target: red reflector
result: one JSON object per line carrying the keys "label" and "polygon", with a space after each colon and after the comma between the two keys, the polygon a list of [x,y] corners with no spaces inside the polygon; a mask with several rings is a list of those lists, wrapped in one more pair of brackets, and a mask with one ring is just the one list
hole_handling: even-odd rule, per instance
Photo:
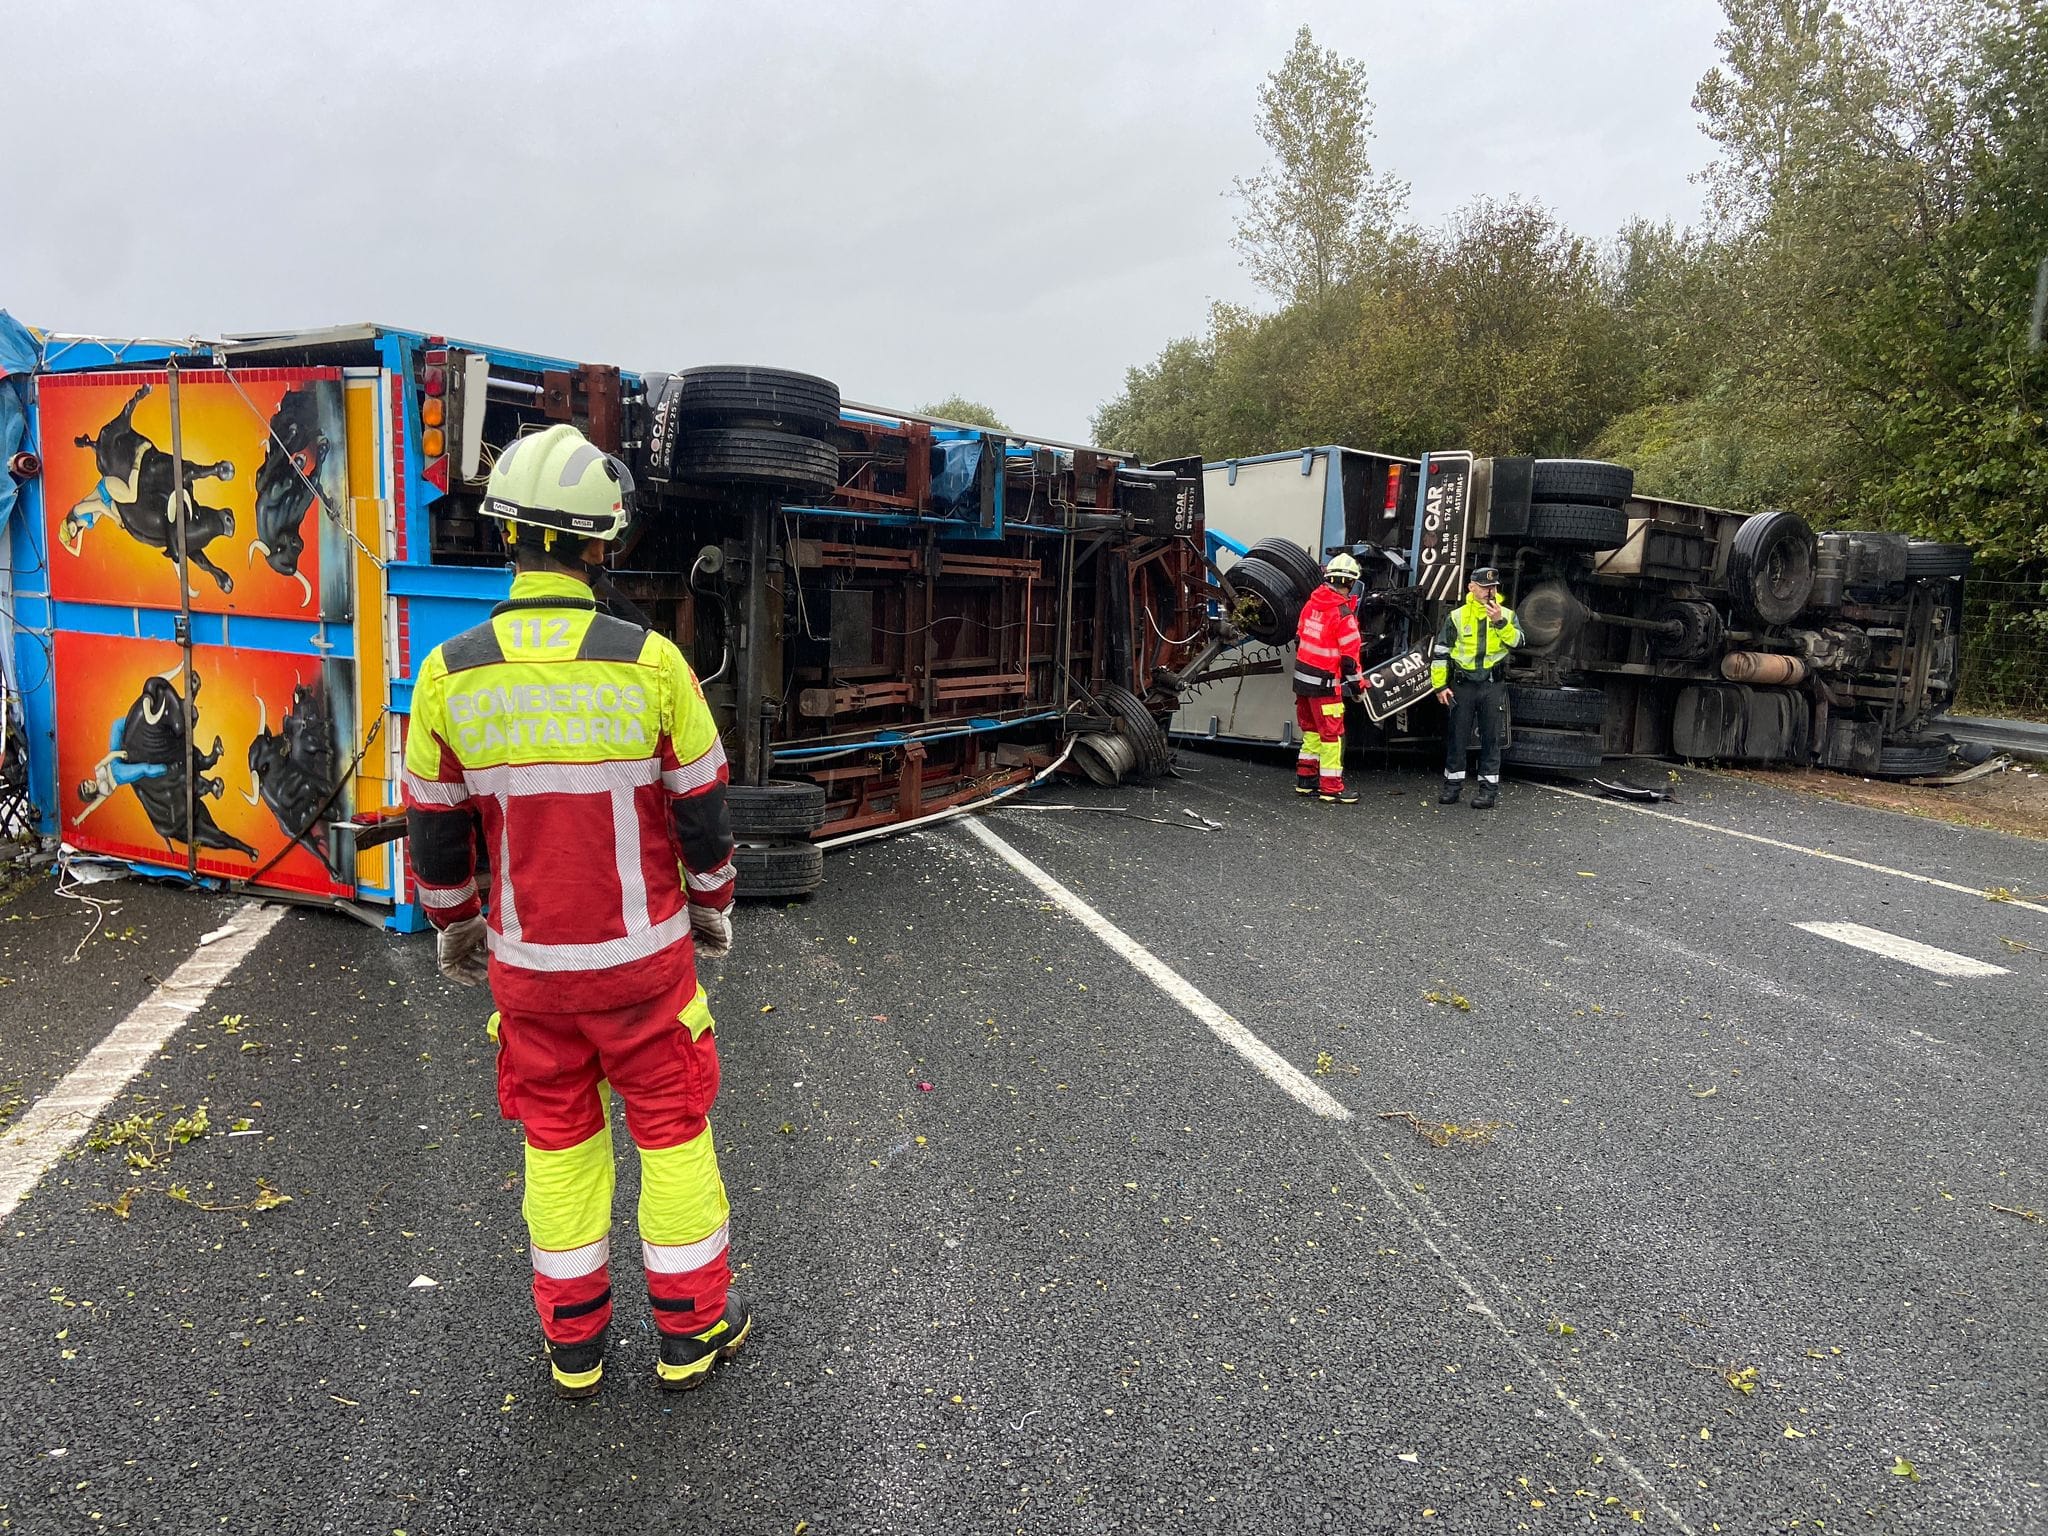
{"label": "red reflector", "polygon": [[431,461],[422,469],[422,477],[428,482],[445,494],[448,490],[448,462],[444,456]]}
{"label": "red reflector", "polygon": [[442,348],[432,348],[424,351],[422,355],[425,363],[430,366],[445,366],[448,360],[448,355],[446,350]]}
{"label": "red reflector", "polygon": [[428,396],[441,396],[445,389],[445,375],[441,369],[430,368],[425,371],[423,378],[423,389]]}

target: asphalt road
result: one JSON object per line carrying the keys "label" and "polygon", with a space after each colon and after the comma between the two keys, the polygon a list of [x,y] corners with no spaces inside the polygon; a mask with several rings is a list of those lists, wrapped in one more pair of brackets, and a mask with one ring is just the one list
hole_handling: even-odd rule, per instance
{"label": "asphalt road", "polygon": [[[430,949],[323,913],[288,913],[101,1121],[207,1106],[210,1130],[131,1169],[122,1149],[74,1148],[0,1227],[0,1531],[460,1532],[633,1528],[762,1532],[1543,1531],[1571,1529],[2048,1531],[2048,1226],[2008,1212],[2048,1212],[2048,916],[1980,893],[2048,894],[2048,847],[1688,774],[1665,817],[1514,784],[1497,812],[1436,807],[1429,779],[1366,774],[1358,807],[1297,801],[1286,764],[1190,754],[1187,777],[1151,789],[1054,788],[982,823],[1333,1096],[1349,1120],[1314,1115],[963,826],[834,854],[818,898],[741,916],[739,953],[709,972],[726,1074],[715,1122],[757,1334],[705,1392],[671,1400],[652,1388],[650,1335],[627,1268],[604,1396],[567,1406],[547,1394],[527,1292],[516,1129],[497,1120],[481,1000],[438,979]],[[237,905],[132,885],[93,887],[120,910],[91,915],[41,885],[0,909],[0,1106],[18,1118]],[[1795,927],[1847,921],[2005,969],[1943,976]],[[1483,1142],[1436,1148],[1390,1112],[1490,1131]]]}

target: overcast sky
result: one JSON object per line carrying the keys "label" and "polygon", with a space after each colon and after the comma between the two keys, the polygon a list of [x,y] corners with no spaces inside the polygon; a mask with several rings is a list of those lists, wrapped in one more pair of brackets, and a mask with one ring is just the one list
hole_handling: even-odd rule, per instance
{"label": "overcast sky", "polygon": [[1694,221],[1707,148],[1689,104],[1720,18],[1713,0],[1297,0],[1285,4],[1158,0],[1003,3],[432,4],[379,0],[143,4],[0,0],[10,136],[0,169],[0,304],[34,325],[106,334],[203,335],[374,320],[639,369],[740,361],[795,367],[834,377],[849,398],[912,407],[957,391],[988,403],[1016,428],[1075,438],[1130,365],[1200,327],[1210,300],[1258,301],[1231,248],[1231,179],[1260,169],[1255,93],[1305,21],[1321,43],[1365,61],[1377,113],[1376,166],[1411,182],[1413,215],[1432,221],[1479,194],[1540,198],[1576,229],[1606,237],[1630,214]]}

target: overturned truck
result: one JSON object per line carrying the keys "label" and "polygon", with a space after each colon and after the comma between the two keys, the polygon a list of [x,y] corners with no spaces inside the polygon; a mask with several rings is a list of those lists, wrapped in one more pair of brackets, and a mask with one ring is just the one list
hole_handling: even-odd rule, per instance
{"label": "overturned truck", "polygon": [[824,846],[893,830],[1010,792],[1064,764],[1113,779],[1165,770],[1173,683],[1210,645],[1215,590],[1205,564],[1200,461],[1144,466],[1128,455],[843,402],[835,385],[810,375],[737,365],[643,374],[371,324],[191,344],[19,332],[36,355],[31,432],[9,468],[27,511],[6,529],[21,625],[10,675],[30,678],[23,733],[40,831],[144,870],[316,900],[405,928],[420,921],[402,856],[398,782],[414,677],[432,646],[485,618],[510,587],[503,546],[479,507],[495,455],[523,432],[570,421],[630,465],[638,513],[598,592],[604,604],[675,639],[701,678],[728,750],[742,894],[799,896],[820,884]]}
{"label": "overturned truck", "polygon": [[1352,739],[1365,747],[1440,743],[1444,715],[1429,697],[1425,648],[1475,565],[1498,566],[1526,639],[1509,664],[1510,765],[1590,773],[1607,757],[1646,756],[1751,763],[1816,763],[1850,772],[1906,777],[1940,771],[1951,745],[1931,729],[1956,689],[1967,549],[1878,532],[1818,532],[1792,512],[1742,513],[1636,495],[1629,469],[1598,461],[1479,457],[1457,451],[1411,459],[1325,446],[1207,466],[1208,541],[1243,639],[1218,675],[1184,696],[1173,729],[1187,738],[1291,743],[1294,728],[1286,646],[1317,563],[1341,548],[1365,566],[1361,615],[1370,672]]}

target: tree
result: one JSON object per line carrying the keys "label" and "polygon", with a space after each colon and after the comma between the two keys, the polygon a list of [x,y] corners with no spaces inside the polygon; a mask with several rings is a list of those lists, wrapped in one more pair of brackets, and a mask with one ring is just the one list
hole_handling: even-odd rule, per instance
{"label": "tree", "polygon": [[1368,153],[1373,113],[1363,63],[1316,46],[1310,28],[1302,26],[1281,66],[1268,77],[1259,92],[1258,132],[1274,156],[1273,164],[1253,177],[1233,180],[1233,191],[1244,203],[1234,242],[1253,278],[1284,302],[1321,302],[1338,279],[1356,266],[1393,225],[1405,201],[1405,184],[1373,173]]}
{"label": "tree", "polygon": [[917,414],[935,417],[971,426],[977,426],[1000,432],[1010,432],[1009,426],[997,416],[990,407],[956,393],[938,402],[918,408]]}

